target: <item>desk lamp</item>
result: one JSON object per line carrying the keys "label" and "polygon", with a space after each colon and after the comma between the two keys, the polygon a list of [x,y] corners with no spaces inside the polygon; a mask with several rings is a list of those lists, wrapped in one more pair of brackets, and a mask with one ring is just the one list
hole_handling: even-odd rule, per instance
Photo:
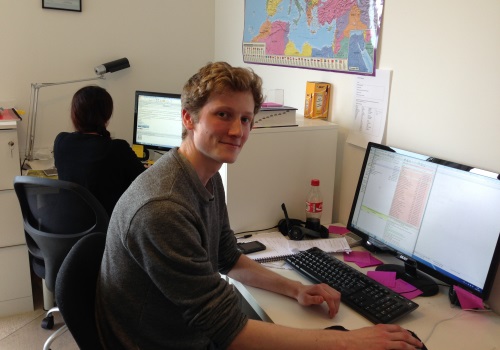
{"label": "desk lamp", "polygon": [[50,83],[31,83],[31,92],[28,125],[28,133],[26,141],[25,161],[34,161],[34,147],[36,128],[36,124],[38,105],[38,100],[39,90],[44,87],[60,85],[94,80],[105,79],[105,73],[111,73],[128,68],[130,65],[127,58],[123,58],[102,64],[94,68],[95,74],[98,76],[90,78]]}

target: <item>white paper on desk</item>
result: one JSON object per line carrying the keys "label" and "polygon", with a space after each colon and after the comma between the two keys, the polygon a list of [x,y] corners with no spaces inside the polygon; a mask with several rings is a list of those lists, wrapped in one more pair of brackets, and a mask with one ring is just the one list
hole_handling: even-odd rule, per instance
{"label": "white paper on desk", "polygon": [[266,246],[265,250],[253,253],[247,254],[248,257],[254,260],[258,259],[267,258],[278,256],[282,256],[292,254],[288,246],[288,241],[280,232],[276,231],[277,232],[271,232],[258,234],[254,235],[250,238],[244,239],[239,239],[238,242],[244,243],[242,242],[258,241],[262,243]]}
{"label": "white paper on desk", "polygon": [[386,122],[390,88],[391,74],[391,70],[378,70],[377,68],[375,77],[369,76],[357,76],[354,85],[354,92],[355,96],[353,109],[354,115],[353,123],[347,139],[347,143],[366,148],[369,141],[382,143]]}
{"label": "white paper on desk", "polygon": [[308,240],[294,241],[289,240],[288,243],[289,250],[294,251],[296,248],[300,251],[304,251],[313,247],[317,247],[328,253],[339,252],[350,252],[351,248],[344,237],[339,238],[319,239]]}

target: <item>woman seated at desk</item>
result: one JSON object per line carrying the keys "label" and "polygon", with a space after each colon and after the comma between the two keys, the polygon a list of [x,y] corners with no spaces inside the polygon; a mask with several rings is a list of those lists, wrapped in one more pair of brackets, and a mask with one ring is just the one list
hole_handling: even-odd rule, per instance
{"label": "woman seated at desk", "polygon": [[113,101],[111,96],[105,89],[98,86],[87,86],[80,89],[74,94],[71,105],[71,119],[76,132],[61,132],[56,138],[54,144],[54,159],[59,179],[80,184],[88,189],[99,200],[110,216],[117,201],[123,193],[137,176],[146,169],[127,142],[120,139],[111,139],[109,132],[106,128],[113,112]]}

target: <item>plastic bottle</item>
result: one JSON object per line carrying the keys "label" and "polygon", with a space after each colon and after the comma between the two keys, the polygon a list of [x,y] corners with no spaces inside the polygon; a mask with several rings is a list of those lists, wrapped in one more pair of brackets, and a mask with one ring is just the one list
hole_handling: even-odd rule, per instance
{"label": "plastic bottle", "polygon": [[320,183],[319,179],[311,179],[311,187],[308,195],[306,201],[306,228],[308,228],[318,232],[321,230],[321,226],[320,221],[322,213],[323,199],[319,187]]}

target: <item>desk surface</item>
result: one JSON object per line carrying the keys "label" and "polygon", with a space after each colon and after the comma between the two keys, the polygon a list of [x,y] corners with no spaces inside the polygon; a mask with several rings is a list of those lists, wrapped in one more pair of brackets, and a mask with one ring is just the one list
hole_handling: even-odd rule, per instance
{"label": "desk surface", "polygon": [[[465,311],[450,305],[448,298],[448,287],[440,287],[440,291],[437,295],[430,297],[418,297],[413,300],[419,304],[419,308],[408,315],[397,321],[398,324],[415,332],[427,346],[430,349],[465,349],[484,350],[500,349],[500,315],[490,312]],[[373,325],[372,323],[342,303],[339,312],[333,320],[328,317],[326,305],[310,307],[304,307],[300,305],[293,299],[260,289],[246,286],[236,281],[230,280],[262,320],[296,328],[313,329],[323,328],[334,325],[341,325],[348,329],[355,329]],[[273,269],[274,271],[291,279],[300,281],[307,285],[312,283],[293,270]],[[377,258],[391,263],[392,257],[377,254]],[[347,263],[359,270],[365,272],[374,268],[360,269],[355,264]],[[336,255],[342,260],[342,256]]]}

